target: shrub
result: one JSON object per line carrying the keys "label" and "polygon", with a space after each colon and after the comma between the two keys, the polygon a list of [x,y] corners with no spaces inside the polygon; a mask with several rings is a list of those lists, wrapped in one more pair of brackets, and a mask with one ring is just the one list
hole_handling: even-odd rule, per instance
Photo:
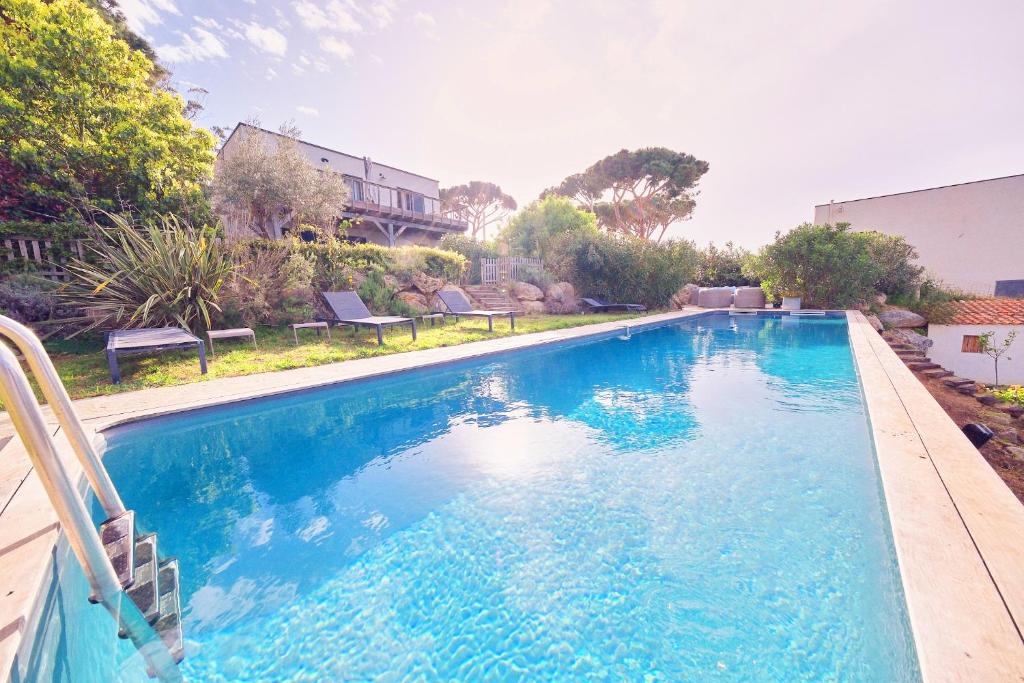
{"label": "shrub", "polygon": [[545,268],[531,267],[524,267],[519,270],[517,279],[522,282],[525,282],[536,286],[545,292],[549,286],[555,282],[554,277]]}
{"label": "shrub", "polygon": [[975,295],[950,287],[933,278],[926,278],[914,292],[906,293],[900,292],[888,297],[889,304],[906,308],[923,316],[930,322],[936,324],[942,324],[949,321],[955,312],[954,302],[976,298]]}
{"label": "shrub", "polygon": [[461,234],[445,234],[440,241],[441,249],[460,254],[465,258],[468,266],[465,271],[465,275],[469,283],[480,283],[481,279],[480,264],[480,258],[497,258],[499,254],[498,247],[495,242],[486,242],[476,241]]}
{"label": "shrub", "polygon": [[365,279],[358,288],[358,294],[373,314],[380,315],[393,315],[405,317],[412,317],[417,313],[407,304],[396,296],[397,290],[389,284],[383,271],[377,267],[369,271]]}
{"label": "shrub", "polygon": [[44,322],[54,320],[67,320],[76,318],[78,314],[74,308],[63,304],[56,295],[59,285],[48,280],[30,275],[16,275],[0,281],[0,311],[5,315],[25,324]]}
{"label": "shrub", "polygon": [[220,292],[220,303],[225,321],[230,325],[241,324],[251,327],[258,324],[276,325],[307,321],[313,316],[315,296],[312,285],[315,264],[306,254],[288,249],[286,244],[267,241],[254,240],[233,245],[231,253],[236,268]]}
{"label": "shrub", "polygon": [[699,254],[692,243],[687,241],[672,241],[657,243],[635,237],[583,231],[570,231],[553,240],[547,266],[557,278],[567,280],[574,284],[579,294],[623,301],[642,303],[653,308],[666,306],[674,293],[695,276]]}
{"label": "shrub", "polygon": [[756,276],[745,274],[743,270],[744,263],[752,257],[748,250],[735,246],[730,240],[721,250],[712,243],[700,252],[700,256],[695,284],[705,287],[740,286],[758,285],[759,281]]}
{"label": "shrub", "polygon": [[73,279],[58,291],[60,298],[68,304],[82,309],[93,320],[84,330],[100,327],[149,327],[176,324],[197,332],[211,325],[211,315],[221,312],[217,300],[219,290],[235,268],[226,248],[216,237],[216,230],[208,227],[196,228],[169,213],[137,226],[120,216],[108,215],[112,227],[95,226],[99,237],[88,245],[96,262],[73,260],[66,268]]}
{"label": "shrub", "polygon": [[785,234],[777,233],[774,242],[762,248],[758,255],[750,260],[745,271],[747,275],[760,278],[761,285],[769,297],[790,296],[802,296],[806,306],[844,308],[873,297],[875,282],[879,279],[880,269],[874,264],[866,247],[866,241],[855,236],[846,225],[821,225],[803,224]]}
{"label": "shrub", "polygon": [[466,268],[466,258],[461,254],[447,250],[420,246],[407,246],[391,250],[392,261],[388,271],[401,277],[410,277],[417,272],[441,279],[447,282],[458,282]]}
{"label": "shrub", "polygon": [[879,271],[874,286],[876,291],[889,295],[908,294],[913,293],[921,283],[924,268],[915,264],[918,255],[916,249],[901,236],[894,236],[872,231],[854,233],[855,236],[865,241],[868,254]]}
{"label": "shrub", "polygon": [[1021,406],[1024,406],[1024,388],[1020,385],[1012,385],[1003,389],[996,389],[992,392],[996,397],[1005,402]]}
{"label": "shrub", "polygon": [[551,241],[558,236],[569,231],[584,231],[597,233],[596,217],[593,213],[577,208],[569,198],[554,195],[550,195],[540,200],[535,201],[514,216],[500,234],[499,239],[506,241],[514,255],[544,258],[547,254]]}

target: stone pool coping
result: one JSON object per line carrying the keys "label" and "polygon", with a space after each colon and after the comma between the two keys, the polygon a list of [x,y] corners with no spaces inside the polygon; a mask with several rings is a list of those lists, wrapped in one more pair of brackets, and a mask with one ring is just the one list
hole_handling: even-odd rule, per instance
{"label": "stone pool coping", "polygon": [[[851,344],[868,411],[914,638],[924,680],[1024,680],[1024,643],[1019,628],[1024,611],[1024,508],[917,380],[859,312],[847,312]],[[93,434],[116,425],[155,416],[313,388],[571,340],[611,334],[624,328],[654,326],[709,313],[708,309],[690,308],[674,312],[306,368],[193,383],[75,401],[80,416]],[[0,449],[0,670],[8,677],[24,673],[31,644],[23,636],[34,633],[56,581],[56,550],[60,527],[17,437]],[[80,477],[80,469],[50,412],[45,410],[69,471]],[[0,435],[14,434],[6,414],[0,415]]]}

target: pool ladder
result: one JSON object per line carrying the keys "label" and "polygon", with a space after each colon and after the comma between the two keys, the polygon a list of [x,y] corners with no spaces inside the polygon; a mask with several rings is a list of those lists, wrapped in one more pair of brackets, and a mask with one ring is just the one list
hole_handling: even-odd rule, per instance
{"label": "pool ladder", "polygon": [[0,342],[0,396],[56,513],[71,548],[91,586],[90,602],[103,604],[119,625],[119,637],[131,639],[146,661],[149,675],[162,681],[181,681],[178,665],[184,656],[180,611],[179,568],[175,558],[159,562],[155,534],[137,535],[133,511],[126,509],[72,405],[71,400],[40,340],[29,328],[7,317],[0,315],[0,333],[20,350],[66,435],[107,518],[98,532],[71,476],[65,468],[25,373],[12,350]]}

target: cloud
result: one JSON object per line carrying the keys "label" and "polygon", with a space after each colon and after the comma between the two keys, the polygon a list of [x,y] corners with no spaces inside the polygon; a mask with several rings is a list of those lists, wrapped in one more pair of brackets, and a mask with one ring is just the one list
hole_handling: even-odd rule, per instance
{"label": "cloud", "polygon": [[140,34],[144,34],[147,25],[156,25],[162,23],[162,13],[181,15],[180,11],[173,0],[119,0],[118,7],[124,16],[127,24],[130,29]]}
{"label": "cloud", "polygon": [[212,33],[201,27],[194,27],[190,33],[179,33],[182,37],[182,41],[179,45],[165,44],[156,47],[156,51],[162,59],[172,63],[182,63],[227,57],[227,51],[223,42]]}
{"label": "cloud", "polygon": [[278,56],[284,56],[287,51],[287,38],[281,33],[273,27],[265,27],[255,22],[251,23],[245,24],[243,30],[245,37],[253,46],[262,51]]}
{"label": "cloud", "polygon": [[394,22],[395,4],[394,0],[374,0],[365,10],[373,22],[380,28],[385,28]]}
{"label": "cloud", "polygon": [[314,117],[318,117],[320,113],[318,109],[316,108],[303,105],[296,106],[296,111],[303,114]]}
{"label": "cloud", "polygon": [[274,69],[272,67],[268,67],[266,72],[266,76],[267,80],[272,80],[278,76],[278,72]]}
{"label": "cloud", "polygon": [[315,31],[330,30],[346,33],[357,33],[363,30],[361,23],[357,20],[350,7],[346,7],[344,3],[339,0],[330,0],[324,9],[308,0],[299,0],[293,3],[293,8],[303,25]]}
{"label": "cloud", "polygon": [[320,46],[324,51],[334,55],[345,61],[352,57],[353,53],[353,49],[347,41],[332,36],[328,36],[321,39]]}
{"label": "cloud", "polygon": [[425,28],[432,28],[437,26],[437,20],[431,15],[422,11],[417,11],[414,16],[413,19],[416,24]]}

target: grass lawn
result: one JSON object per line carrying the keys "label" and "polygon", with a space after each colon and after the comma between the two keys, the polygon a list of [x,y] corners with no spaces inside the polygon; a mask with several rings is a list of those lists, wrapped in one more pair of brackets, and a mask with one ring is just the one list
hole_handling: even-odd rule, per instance
{"label": "grass lawn", "polygon": [[[119,358],[122,380],[120,385],[111,385],[105,351],[105,342],[101,336],[47,341],[45,345],[72,399],[236,376],[332,363],[352,359],[452,345],[510,335],[508,320],[495,319],[493,333],[488,333],[486,319],[463,319],[457,324],[450,317],[445,325],[418,324],[418,339],[413,343],[408,326],[385,329],[384,346],[378,347],[374,330],[363,327],[354,338],[350,328],[331,328],[332,341],[317,338],[314,330],[299,330],[299,345],[295,345],[291,328],[256,327],[258,350],[253,350],[250,339],[216,340],[216,357],[208,353],[208,375],[200,375],[197,352],[171,352],[152,355],[126,355]],[[593,315],[545,315],[517,318],[515,335],[637,317],[638,314],[597,314]]]}

